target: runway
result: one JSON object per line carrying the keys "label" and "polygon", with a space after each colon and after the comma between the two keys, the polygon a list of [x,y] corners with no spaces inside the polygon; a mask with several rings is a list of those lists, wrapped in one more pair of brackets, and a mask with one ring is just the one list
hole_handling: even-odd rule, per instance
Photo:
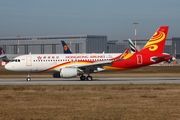
{"label": "runway", "polygon": [[0,85],[62,85],[60,84],[64,85],[87,84],[180,84],[180,78],[178,77],[170,78],[166,78],[160,77],[162,78],[94,78],[94,80],[92,81],[80,81],[79,78],[65,79],[46,78],[32,78],[32,80],[30,81],[26,81],[26,80],[22,78],[14,79],[4,78],[6,79],[0,79]]}

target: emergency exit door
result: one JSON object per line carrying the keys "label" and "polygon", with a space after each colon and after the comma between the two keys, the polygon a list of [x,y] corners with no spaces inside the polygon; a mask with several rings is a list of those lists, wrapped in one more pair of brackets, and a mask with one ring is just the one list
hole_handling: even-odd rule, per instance
{"label": "emergency exit door", "polygon": [[143,59],[142,61],[142,56],[143,55],[139,54],[137,56],[136,54],[137,60],[137,64],[142,64]]}

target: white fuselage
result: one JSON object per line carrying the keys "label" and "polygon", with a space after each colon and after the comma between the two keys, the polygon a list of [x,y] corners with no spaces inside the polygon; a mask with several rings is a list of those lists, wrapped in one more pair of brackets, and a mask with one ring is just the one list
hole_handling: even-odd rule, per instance
{"label": "white fuselage", "polygon": [[82,65],[82,66],[84,65],[85,66],[89,64],[90,65],[96,62],[112,60],[112,59],[117,57],[122,54],[118,53],[105,53],[101,54],[95,53],[97,54],[36,54],[22,55],[15,58],[14,59],[13,61],[5,65],[5,68],[8,70],[22,72],[43,72],[54,71],[58,71],[62,68],[69,67],[78,67]]}

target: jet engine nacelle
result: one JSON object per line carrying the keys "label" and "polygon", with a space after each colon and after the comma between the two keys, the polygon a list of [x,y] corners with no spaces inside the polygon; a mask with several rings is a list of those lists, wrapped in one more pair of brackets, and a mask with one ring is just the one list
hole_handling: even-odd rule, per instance
{"label": "jet engine nacelle", "polygon": [[75,76],[79,75],[83,74],[83,72],[77,68],[63,68],[59,70],[61,71],[59,72],[53,73],[53,77],[56,78],[68,78],[77,77]]}

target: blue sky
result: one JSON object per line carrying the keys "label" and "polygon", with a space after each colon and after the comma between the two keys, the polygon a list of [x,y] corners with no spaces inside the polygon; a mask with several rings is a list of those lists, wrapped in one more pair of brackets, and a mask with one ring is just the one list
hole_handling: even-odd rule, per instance
{"label": "blue sky", "polygon": [[151,37],[160,25],[170,25],[169,31],[168,38],[175,37],[180,37],[180,0],[115,0],[52,0],[0,0],[0,37],[32,36],[41,36],[64,35],[107,35],[109,39],[123,39],[134,38],[134,27],[133,23],[138,21],[137,30],[137,39],[143,38],[147,38]]}

